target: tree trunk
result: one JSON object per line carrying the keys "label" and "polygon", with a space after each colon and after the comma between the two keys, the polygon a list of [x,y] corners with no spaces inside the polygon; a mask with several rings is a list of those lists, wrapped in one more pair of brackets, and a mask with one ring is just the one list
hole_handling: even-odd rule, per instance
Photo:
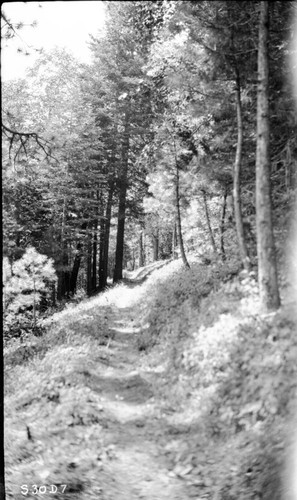
{"label": "tree trunk", "polygon": [[68,269],[68,264],[69,266],[67,247],[65,243],[64,245],[62,259],[62,269],[61,269],[57,271],[58,278],[57,293],[57,300],[62,300],[64,297],[69,298],[70,290],[70,273]]}
{"label": "tree trunk", "polygon": [[113,278],[113,282],[115,283],[122,280],[124,248],[125,217],[126,213],[126,203],[127,185],[128,167],[129,153],[130,131],[130,115],[129,110],[126,110],[124,135],[121,158],[122,160],[121,165],[120,186],[118,212],[118,218],[117,237],[115,259],[115,265]]}
{"label": "tree trunk", "polygon": [[144,259],[143,242],[143,231],[140,231],[139,236],[139,268],[144,266]]}
{"label": "tree trunk", "polygon": [[64,296],[63,291],[62,280],[63,282],[63,271],[57,270],[57,275],[58,279],[57,284],[57,299],[58,301],[62,300],[63,296]]}
{"label": "tree trunk", "polygon": [[64,297],[69,298],[70,290],[70,272],[67,270],[61,270],[57,272],[58,277],[57,298],[58,300],[62,300]]}
{"label": "tree trunk", "polygon": [[122,279],[123,264],[124,248],[124,242],[125,220],[126,201],[127,185],[127,178],[124,179],[124,175],[122,175],[121,182],[120,192],[119,197],[118,220],[117,237],[116,249],[115,260],[115,265],[113,279],[114,284]]}
{"label": "tree trunk", "polygon": [[92,245],[91,234],[91,230],[89,229],[87,236],[87,295],[90,296],[92,295]]}
{"label": "tree trunk", "polygon": [[104,252],[106,235],[106,222],[107,222],[104,216],[102,203],[100,207],[101,211],[100,228],[99,249],[99,267],[98,272],[99,290],[103,290],[104,289],[106,285],[106,281],[104,276],[105,262]]}
{"label": "tree trunk", "polygon": [[107,203],[105,221],[105,230],[104,249],[103,270],[104,268],[103,278],[102,282],[104,287],[105,287],[107,283],[108,271],[109,244],[110,233],[111,217],[112,208],[112,204],[114,189],[114,181],[111,181],[110,185],[108,198]]}
{"label": "tree trunk", "polygon": [[132,269],[130,270],[134,271],[135,269],[135,251],[133,247],[132,254]]}
{"label": "tree trunk", "polygon": [[156,261],[158,260],[159,254],[159,238],[158,229],[155,235],[154,233],[152,236],[153,244],[153,260]]}
{"label": "tree trunk", "polygon": [[70,273],[68,268],[69,264],[67,243],[66,238],[66,223],[67,205],[67,201],[64,195],[63,202],[62,220],[61,229],[61,241],[62,263],[62,268],[57,273],[58,277],[57,296],[57,300],[62,300],[64,297],[69,298],[70,290]]}
{"label": "tree trunk", "polygon": [[[0,499],[5,500],[5,463],[4,442],[4,402],[4,385],[2,382],[0,385]],[[0,370],[1,376],[4,372],[4,368],[3,343],[3,331],[2,329],[1,340],[2,352],[0,356]]]}
{"label": "tree trunk", "polygon": [[99,290],[103,290],[107,285],[108,269],[109,243],[110,233],[111,211],[112,211],[112,204],[114,189],[114,180],[109,182],[109,187],[108,196],[105,215],[103,217],[103,211],[102,214],[100,228],[100,239],[99,262],[99,270],[98,274],[99,282]]}
{"label": "tree trunk", "polygon": [[243,137],[243,121],[242,114],[241,89],[239,71],[236,65],[235,70],[236,85],[235,89],[237,114],[237,128],[238,132],[236,152],[234,167],[233,193],[234,203],[234,210],[238,243],[242,263],[245,270],[249,271],[250,267],[250,260],[248,254],[243,225],[241,205],[241,173],[242,159]]}
{"label": "tree trunk", "polygon": [[204,206],[205,214],[207,225],[210,240],[213,250],[214,253],[217,254],[217,249],[213,233],[210,221],[210,219],[207,202],[206,192],[203,189],[202,191]]}
{"label": "tree trunk", "polygon": [[93,233],[93,243],[92,262],[92,280],[91,278],[92,284],[92,291],[94,292],[96,291],[97,279],[97,235],[98,225],[98,221],[95,221]]}
{"label": "tree trunk", "polygon": [[180,204],[179,183],[179,171],[178,166],[176,161],[176,176],[175,191],[176,197],[175,195],[176,209],[176,216],[177,234],[179,246],[181,254],[182,261],[186,268],[190,268],[185,252],[184,247],[182,232],[182,225],[181,221]]}
{"label": "tree trunk", "polygon": [[33,331],[35,330],[36,326],[36,287],[35,280],[33,277]]}
{"label": "tree trunk", "polygon": [[269,146],[270,136],[269,109],[269,68],[268,64],[269,8],[269,1],[260,1],[258,61],[257,115],[257,139],[256,162],[256,218],[257,240],[258,270],[258,276],[260,296],[262,307],[266,310],[276,310],[280,305],[280,300],[278,286],[275,248],[273,232],[272,219],[271,187],[270,182],[270,155]]}
{"label": "tree trunk", "polygon": [[73,265],[70,278],[70,292],[73,296],[75,294],[76,290],[77,279],[79,271],[81,261],[82,253],[81,255],[82,244],[78,242],[77,248],[77,252],[75,256]]}
{"label": "tree trunk", "polygon": [[54,307],[56,306],[56,286],[54,282],[51,286],[51,306]]}
{"label": "tree trunk", "polygon": [[226,258],[224,243],[225,221],[226,212],[227,200],[227,189],[225,189],[223,197],[222,206],[221,218],[220,223],[220,252],[221,258],[223,261],[227,259]]}
{"label": "tree trunk", "polygon": [[177,237],[177,235],[176,220],[173,225],[172,238],[172,258],[175,259],[176,259],[177,255],[176,255]]}
{"label": "tree trunk", "polygon": [[[81,262],[82,254],[82,250],[83,246],[81,241],[80,240],[77,244],[77,249],[70,277],[70,283],[69,287],[70,291],[71,294],[75,294],[77,285],[77,280]],[[85,231],[87,227],[87,223],[85,221],[82,225],[81,230]]]}

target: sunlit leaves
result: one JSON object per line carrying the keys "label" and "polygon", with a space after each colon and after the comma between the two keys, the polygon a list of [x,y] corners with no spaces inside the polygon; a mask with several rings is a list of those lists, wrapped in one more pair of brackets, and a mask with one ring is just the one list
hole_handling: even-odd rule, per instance
{"label": "sunlit leaves", "polygon": [[[53,262],[44,255],[39,254],[33,247],[28,247],[25,253],[21,259],[17,260],[11,265],[6,257],[4,260],[4,274],[5,272],[4,293],[5,327],[7,335],[20,334],[23,328],[28,321],[28,317],[32,316],[32,327],[36,327],[37,310],[42,298],[50,294],[50,285],[56,281],[56,274],[53,266]],[[31,309],[32,313],[27,315]]]}

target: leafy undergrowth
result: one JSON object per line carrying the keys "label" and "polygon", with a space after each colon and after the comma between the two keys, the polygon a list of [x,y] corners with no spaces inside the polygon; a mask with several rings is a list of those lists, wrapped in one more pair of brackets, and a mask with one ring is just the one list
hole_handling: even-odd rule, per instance
{"label": "leafy undergrowth", "polygon": [[203,266],[193,262],[190,270],[183,269],[179,262],[174,262],[150,278],[147,287],[148,304],[143,307],[143,329],[138,348],[147,352],[147,363],[151,365],[165,363],[166,372],[159,385],[159,396],[169,414],[168,421],[180,428],[184,438],[168,445],[168,451],[174,464],[173,472],[183,476],[195,498],[211,498],[216,500],[285,499],[295,500],[297,492],[292,493],[292,477],[286,464],[296,423],[297,367],[296,303],[287,298],[281,310],[272,314],[261,314],[258,300],[256,280],[242,273],[230,280],[231,276],[236,272],[236,266]]}
{"label": "leafy undergrowth", "polygon": [[[296,421],[297,353],[296,322],[293,303],[286,299],[279,313],[262,315],[257,300],[257,286],[253,277],[240,274],[236,263],[203,265],[193,260],[190,270],[185,270],[179,261],[160,263],[127,275],[127,282],[91,299],[69,306],[45,321],[46,335],[22,340],[13,338],[5,348],[5,421],[7,498],[47,498],[121,500],[133,500],[137,498],[183,500],[193,499],[232,500],[295,500],[296,496],[290,496],[290,481],[286,479],[287,469],[284,465]],[[103,388],[109,396],[108,408],[123,412],[125,425],[109,414],[101,399]],[[58,485],[58,491],[35,494],[32,485]],[[160,467],[156,461],[163,453],[169,468],[157,480],[156,475]],[[121,321],[122,327],[122,346],[114,337],[114,327]],[[104,465],[118,455],[115,469]],[[171,490],[162,486],[167,472]],[[104,375],[114,369],[117,375],[108,379]],[[137,420],[129,426],[126,420],[129,415]],[[22,484],[32,488],[26,496]],[[131,379],[131,369],[137,372]]]}
{"label": "leafy undergrowth", "polygon": [[[35,498],[93,499],[101,498],[101,488],[98,473],[101,469],[101,463],[109,452],[108,446],[103,441],[107,419],[102,408],[100,393],[100,383],[94,386],[93,382],[100,365],[104,369],[111,361],[114,352],[108,347],[113,337],[113,332],[110,328],[109,321],[116,301],[118,307],[125,307],[127,298],[123,292],[123,287],[119,286],[97,297],[83,301],[79,304],[71,304],[63,310],[44,321],[48,332],[42,337],[30,337],[24,340],[12,339],[5,348],[5,420],[6,476],[7,498],[19,499],[24,497]],[[48,485],[45,493],[42,489],[36,496],[33,485],[41,486]],[[130,293],[129,301],[133,303],[133,297]],[[63,484],[68,486],[65,492]],[[49,485],[54,485],[52,492]]]}
{"label": "leafy undergrowth", "polygon": [[82,490],[92,483],[93,462],[99,460],[104,450],[100,448],[102,429],[100,421],[100,397],[88,387],[90,371],[96,357],[105,359],[104,345],[108,340],[108,328],[101,311],[97,323],[87,322],[87,315],[73,310],[71,315],[63,315],[59,321],[54,321],[51,330],[43,338],[33,338],[23,345],[18,341],[12,342],[6,350],[5,362],[6,366],[5,375],[6,381],[5,422],[7,497],[16,499],[23,498],[28,484],[29,491],[26,498],[34,498],[33,485],[60,485],[57,492],[53,493],[48,490],[43,494],[43,498],[60,498],[66,483],[67,491],[63,494],[63,498],[82,498]]}

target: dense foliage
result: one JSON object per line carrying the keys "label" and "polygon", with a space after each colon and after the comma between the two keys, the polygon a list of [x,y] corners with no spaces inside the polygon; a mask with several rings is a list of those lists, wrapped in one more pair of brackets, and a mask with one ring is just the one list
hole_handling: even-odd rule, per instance
{"label": "dense foliage", "polygon": [[[58,300],[69,299],[79,289],[90,295],[106,287],[109,275],[115,282],[122,279],[123,269],[180,254],[186,266],[188,252],[224,260],[240,260],[248,270],[257,264],[255,194],[257,83],[257,59],[259,2],[218,1],[214,2],[134,2],[106,2],[106,20],[104,32],[91,40],[92,65],[80,64],[63,49],[42,54],[25,79],[3,84],[4,179],[4,254],[11,262],[21,257],[29,244],[53,259],[58,278],[56,296]],[[282,253],[281,243],[286,237],[296,181],[295,117],[289,85],[288,55],[289,51],[291,2],[273,2],[270,8],[270,32],[269,53],[270,69],[269,92],[271,129],[270,148],[273,213],[277,252]],[[34,133],[44,141],[45,148],[19,132]]]}
{"label": "dense foliage", "polygon": [[[296,121],[290,64],[294,59],[292,18],[296,7],[293,2],[221,0],[105,1],[106,20],[104,29],[89,41],[93,62],[84,65],[62,48],[42,53],[25,78],[2,83],[3,180],[3,281],[7,440],[7,497],[23,499],[20,484],[67,484],[64,498],[135,500],[139,498],[180,500],[190,498],[225,500],[296,500],[286,479],[287,439],[296,417],[296,289],[295,239],[289,237],[296,199],[297,164]],[[7,41],[20,29],[3,14]],[[50,494],[58,499],[60,490]]]}
{"label": "dense foliage", "polygon": [[35,334],[38,330],[38,317],[41,307],[46,307],[50,297],[50,287],[55,285],[56,278],[56,274],[54,269],[53,262],[44,255],[38,254],[33,247],[28,247],[22,258],[16,261],[10,266],[8,259],[4,258],[3,273],[3,285],[4,332],[5,336],[18,335],[26,330],[33,331]]}

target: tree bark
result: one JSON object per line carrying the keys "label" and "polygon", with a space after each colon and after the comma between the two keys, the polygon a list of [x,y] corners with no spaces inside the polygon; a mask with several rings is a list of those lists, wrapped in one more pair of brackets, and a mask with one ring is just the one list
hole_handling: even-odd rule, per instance
{"label": "tree bark", "polygon": [[[5,463],[4,442],[4,401],[4,386],[3,381],[0,385],[0,498],[5,500]],[[4,367],[3,344],[3,331],[2,329],[1,340],[1,344],[0,365],[0,373],[2,376],[2,382],[4,379]]]}
{"label": "tree bark", "polygon": [[52,290],[51,297],[51,306],[54,307],[56,306],[56,286],[54,282],[51,286],[51,292]]}
{"label": "tree bark", "polygon": [[87,295],[90,296],[92,295],[92,248],[91,229],[89,229],[87,236]]}
{"label": "tree bark", "polygon": [[99,262],[99,269],[98,273],[99,285],[99,290],[103,290],[107,285],[108,269],[109,246],[110,230],[111,217],[113,196],[114,192],[114,180],[109,181],[109,188],[105,214],[103,216],[103,209],[102,214],[100,226],[100,239]]}
{"label": "tree bark", "polygon": [[126,213],[127,178],[128,176],[129,147],[130,139],[130,113],[128,108],[125,114],[125,126],[123,135],[124,135],[122,147],[121,162],[120,189],[119,195],[118,216],[117,239],[116,243],[115,264],[113,279],[114,284],[122,279],[124,248],[125,219]]}
{"label": "tree bark", "polygon": [[272,218],[271,186],[270,179],[270,153],[269,149],[270,135],[269,108],[269,73],[268,52],[269,22],[269,1],[260,1],[258,61],[257,115],[257,138],[256,161],[256,219],[257,241],[258,269],[258,278],[261,304],[264,310],[276,310],[280,305],[280,300],[278,286],[275,248],[273,231]]}
{"label": "tree bark", "polygon": [[158,260],[159,254],[159,234],[158,230],[156,230],[156,234],[152,234],[153,246],[153,260],[156,261]]}
{"label": "tree bark", "polygon": [[57,284],[57,300],[60,301],[64,296],[63,284],[63,280],[64,276],[63,271],[59,270],[57,270],[57,275],[58,279]]}
{"label": "tree bark", "polygon": [[64,297],[69,298],[70,290],[70,273],[68,269],[69,262],[68,259],[67,247],[65,243],[64,245],[62,257],[62,264],[61,269],[57,271],[58,278],[57,293],[57,300],[62,300]]}
{"label": "tree bark", "polygon": [[243,121],[242,114],[241,91],[240,77],[238,68],[236,64],[235,69],[235,77],[236,85],[235,89],[237,116],[237,128],[238,132],[237,141],[236,153],[234,167],[233,193],[234,205],[234,211],[236,226],[237,236],[241,260],[245,270],[249,271],[250,267],[250,261],[247,249],[242,218],[241,199],[241,175],[242,159],[243,137]]}
{"label": "tree bark", "polygon": [[139,234],[139,264],[138,266],[139,268],[144,266],[144,258],[143,241],[143,231],[141,230]]}
{"label": "tree bark", "polygon": [[79,271],[81,260],[82,255],[81,252],[82,248],[82,244],[78,242],[77,248],[77,252],[75,256],[71,274],[70,279],[70,293],[74,295],[76,291],[77,279]]}
{"label": "tree bark", "polygon": [[105,230],[104,249],[103,270],[104,270],[103,275],[103,284],[104,288],[107,285],[108,269],[109,245],[111,219],[112,205],[114,189],[114,181],[112,180],[110,184],[106,210],[105,223]]}
{"label": "tree bark", "polygon": [[172,258],[175,259],[176,259],[177,255],[176,255],[177,237],[177,231],[176,224],[176,220],[175,220],[173,225],[172,238]]}
{"label": "tree bark", "polygon": [[[70,291],[71,294],[75,294],[77,285],[77,280],[81,262],[83,245],[81,241],[80,240],[77,244],[77,249],[70,277],[70,283],[69,287]],[[85,221],[82,225],[81,230],[85,231],[87,227],[87,223]]]}
{"label": "tree bark", "polygon": [[57,299],[61,301],[64,297],[69,298],[70,290],[70,272],[68,266],[69,266],[68,251],[66,236],[67,202],[66,196],[64,196],[63,201],[62,219],[61,228],[61,244],[62,264],[61,268],[57,273],[58,277],[57,294]]}
{"label": "tree bark", "polygon": [[134,271],[135,267],[135,251],[133,247],[132,254],[132,269],[130,270]]}
{"label": "tree bark", "polygon": [[61,300],[66,297],[67,298],[69,298],[70,288],[70,272],[67,270],[61,270],[57,272],[58,278],[57,296],[57,300]]}
{"label": "tree bark", "polygon": [[227,202],[227,189],[225,189],[223,196],[222,207],[220,225],[220,253],[222,261],[226,260],[226,257],[224,243],[225,223],[226,210]]}
{"label": "tree bark", "polygon": [[105,217],[103,205],[102,200],[102,195],[101,195],[99,203],[100,219],[100,226],[99,249],[99,266],[98,272],[99,290],[103,290],[106,285],[107,278],[106,276],[106,280],[104,275],[105,263],[105,258],[104,254],[106,234],[106,224],[107,222]]}
{"label": "tree bark", "polygon": [[179,182],[179,170],[178,165],[176,160],[176,177],[175,188],[176,216],[177,234],[179,246],[181,254],[182,261],[186,268],[190,268],[185,252],[184,247],[182,232],[181,214],[180,209],[180,203]]}
{"label": "tree bark", "polygon": [[118,214],[117,240],[116,246],[115,261],[115,265],[113,279],[114,284],[122,279],[123,264],[124,248],[124,243],[125,221],[126,202],[127,184],[127,176],[122,175],[121,180],[121,184],[119,197]]}
{"label": "tree bark", "polygon": [[92,258],[92,280],[91,278],[92,284],[92,292],[96,291],[97,281],[97,237],[98,225],[98,221],[95,221],[94,225],[93,234],[93,245]]}
{"label": "tree bark", "polygon": [[207,202],[206,192],[203,190],[202,189],[202,193],[204,205],[205,214],[207,225],[210,240],[213,250],[214,253],[217,254],[217,249],[213,233],[210,221],[210,219]]}

